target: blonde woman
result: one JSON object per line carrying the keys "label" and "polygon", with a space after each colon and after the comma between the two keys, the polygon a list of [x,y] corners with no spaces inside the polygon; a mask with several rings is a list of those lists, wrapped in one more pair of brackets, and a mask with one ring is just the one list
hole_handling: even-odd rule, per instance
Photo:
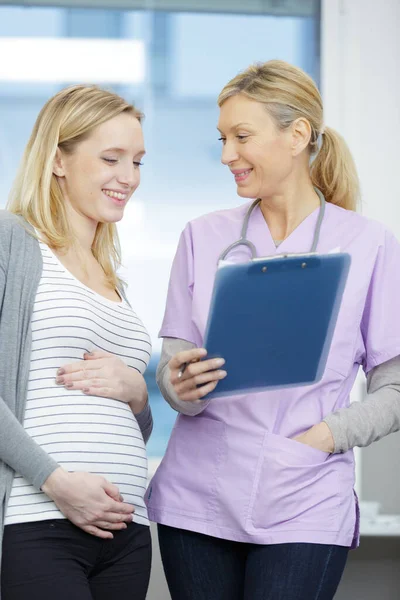
{"label": "blonde woman", "polygon": [[0,480],[2,551],[1,600],[27,600],[33,598],[65,600],[144,600],[148,585],[151,555],[151,543],[146,508],[143,499],[147,475],[146,442],[153,426],[143,374],[149,361],[151,346],[147,331],[127,301],[117,273],[120,257],[115,223],[123,218],[125,206],[140,183],[140,164],[145,151],[139,111],[115,94],[94,87],[72,86],[52,97],[40,112],[22,160],[7,211],[0,212]]}
{"label": "blonde woman", "polygon": [[[181,236],[171,276],[165,316],[160,335],[165,338],[158,373],[158,382],[166,398],[179,413],[164,459],[150,485],[147,500],[150,518],[159,524],[159,538],[165,571],[173,600],[332,600],[340,580],[350,547],[358,545],[358,510],[354,490],[354,445],[366,445],[400,428],[400,316],[400,247],[394,236],[381,225],[355,213],[358,194],[357,176],[347,145],[333,129],[324,126],[322,100],[314,83],[303,71],[278,60],[248,68],[228,83],[219,96],[220,115],[218,127],[222,143],[222,161],[232,172],[239,196],[247,201],[239,207],[212,213],[190,222]],[[312,385],[207,400],[207,396],[230,371],[223,359],[204,360],[203,337],[218,260],[240,235],[245,217],[249,216],[247,239],[254,244],[258,256],[309,251],[315,240],[317,252],[345,251],[351,255],[351,267],[324,376]],[[367,376],[369,398],[349,407],[349,394],[361,364]],[[248,246],[233,247],[228,260],[245,261],[251,257]],[[323,215],[322,225],[318,236],[318,222]]]}

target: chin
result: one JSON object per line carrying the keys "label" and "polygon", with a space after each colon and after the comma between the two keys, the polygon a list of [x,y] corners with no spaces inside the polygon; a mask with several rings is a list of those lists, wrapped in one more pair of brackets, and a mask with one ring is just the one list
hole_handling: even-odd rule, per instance
{"label": "chin", "polygon": [[117,216],[109,221],[111,223],[116,223],[122,220],[122,219],[124,215],[123,211],[122,213]]}
{"label": "chin", "polygon": [[105,214],[101,215],[101,222],[106,223],[116,223],[122,220],[122,219],[124,215],[124,208],[115,210],[116,211],[109,211]]}
{"label": "chin", "polygon": [[247,198],[252,199],[257,197],[257,193],[249,187],[248,188],[244,187],[239,187],[238,185],[237,190],[237,195],[243,198]]}

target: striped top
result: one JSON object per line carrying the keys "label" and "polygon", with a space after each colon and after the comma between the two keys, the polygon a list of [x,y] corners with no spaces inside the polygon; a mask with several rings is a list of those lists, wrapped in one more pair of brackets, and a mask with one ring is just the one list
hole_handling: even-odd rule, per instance
{"label": "striped top", "polygon": [[[43,261],[43,272],[36,295],[32,318],[32,349],[24,428],[59,464],[69,471],[85,471],[101,475],[118,486],[125,502],[135,505],[134,522],[148,525],[146,506],[143,499],[147,481],[147,458],[144,440],[136,418],[127,404],[111,399],[85,395],[80,390],[69,390],[55,383],[56,372],[61,366],[81,360],[86,351],[103,350],[118,356],[129,366],[143,374],[150,360],[151,344],[149,336],[141,321],[125,301],[118,303],[105,298],[84,285],[71,274],[45,244],[40,242]],[[65,517],[44,493],[37,490],[20,476],[15,475],[5,518],[5,525]]]}

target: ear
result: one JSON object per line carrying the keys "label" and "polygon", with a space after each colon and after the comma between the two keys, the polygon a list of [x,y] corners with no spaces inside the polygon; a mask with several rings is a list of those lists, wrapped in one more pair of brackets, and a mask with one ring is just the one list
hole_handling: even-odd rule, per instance
{"label": "ear", "polygon": [[53,164],[53,174],[57,176],[58,177],[64,177],[65,175],[65,171],[64,160],[63,155],[60,149],[61,148],[57,148],[56,153]]}
{"label": "ear", "polygon": [[291,126],[292,130],[292,150],[293,156],[298,156],[302,151],[308,147],[311,137],[311,128],[310,124],[308,120],[304,118],[299,118],[294,121]]}

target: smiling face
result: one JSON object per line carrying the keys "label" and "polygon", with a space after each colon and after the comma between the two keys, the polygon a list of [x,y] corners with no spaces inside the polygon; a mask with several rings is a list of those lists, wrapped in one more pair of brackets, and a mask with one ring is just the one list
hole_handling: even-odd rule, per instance
{"label": "smiling face", "polygon": [[53,170],[58,179],[64,199],[68,206],[71,217],[90,221],[95,225],[99,223],[112,223],[120,221],[123,216],[125,206],[140,182],[140,162],[145,152],[142,129],[139,120],[132,114],[125,112],[97,126],[85,139],[76,144],[71,153],[58,148]]}
{"label": "smiling face", "polygon": [[221,106],[218,127],[223,145],[221,162],[228,166],[234,176],[239,196],[246,198],[267,198],[282,192],[286,181],[291,175],[294,168],[295,158],[293,131],[291,127],[284,130],[279,129],[263,104],[241,94],[237,94],[227,99]]}

